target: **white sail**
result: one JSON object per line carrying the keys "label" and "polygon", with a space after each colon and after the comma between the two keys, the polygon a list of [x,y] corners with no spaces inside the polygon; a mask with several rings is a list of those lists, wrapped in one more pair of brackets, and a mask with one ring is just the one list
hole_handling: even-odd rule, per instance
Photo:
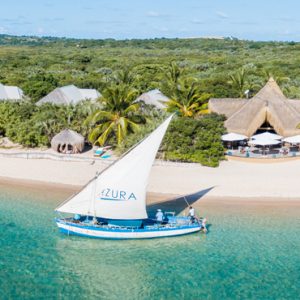
{"label": "white sail", "polygon": [[146,138],[120,159],[106,169],[91,181],[78,193],[68,201],[57,208],[56,211],[70,213],[86,215],[93,215],[99,217],[110,219],[126,220],[143,219],[147,218],[146,205],[146,190],[149,174],[157,152],[169,124],[172,118],[172,116],[166,120]]}

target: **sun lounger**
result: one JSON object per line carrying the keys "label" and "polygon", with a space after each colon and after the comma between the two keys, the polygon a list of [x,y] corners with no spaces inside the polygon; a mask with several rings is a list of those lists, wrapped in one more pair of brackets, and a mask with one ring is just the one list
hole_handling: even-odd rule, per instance
{"label": "sun lounger", "polygon": [[106,146],[102,147],[99,147],[96,151],[95,149],[94,156],[101,157],[110,149],[111,149],[111,146]]}
{"label": "sun lounger", "polygon": [[105,152],[103,148],[99,148],[94,152],[94,156],[100,156],[104,154]]}

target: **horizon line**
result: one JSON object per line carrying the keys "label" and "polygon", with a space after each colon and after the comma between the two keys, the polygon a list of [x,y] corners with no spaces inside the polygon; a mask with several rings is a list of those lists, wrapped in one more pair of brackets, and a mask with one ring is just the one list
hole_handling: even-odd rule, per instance
{"label": "horizon line", "polygon": [[144,37],[138,38],[140,37],[125,38],[127,37],[121,38],[109,37],[101,38],[73,37],[63,36],[41,35],[42,36],[31,34],[33,35],[22,34],[20,35],[16,34],[0,33],[0,37],[3,36],[19,38],[35,38],[39,39],[48,38],[62,39],[75,40],[89,40],[96,41],[105,40],[123,41],[146,40],[189,40],[198,39],[221,40],[243,41],[254,42],[265,42],[265,43],[269,42],[288,43],[292,42],[296,43],[300,43],[300,41],[292,40],[278,40],[272,39],[268,40],[266,39],[262,40],[258,40],[243,38],[232,36],[213,36],[215,35],[207,36],[198,36],[176,37],[163,37],[165,36],[157,37],[150,37],[148,38]]}

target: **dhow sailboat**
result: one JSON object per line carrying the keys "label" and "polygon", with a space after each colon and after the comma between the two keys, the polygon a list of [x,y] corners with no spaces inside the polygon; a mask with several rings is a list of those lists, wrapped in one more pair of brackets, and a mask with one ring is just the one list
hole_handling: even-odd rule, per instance
{"label": "dhow sailboat", "polygon": [[61,232],[69,234],[95,238],[116,239],[139,239],[165,237],[182,235],[196,232],[201,230],[201,223],[188,217],[169,215],[165,215],[163,221],[149,218],[146,209],[146,190],[149,174],[157,152],[170,122],[172,118],[172,115],[162,123],[159,127],[120,158],[97,175],[83,187],[83,189],[56,208],[56,212],[71,214],[74,216],[68,217],[57,218],[56,222]]}

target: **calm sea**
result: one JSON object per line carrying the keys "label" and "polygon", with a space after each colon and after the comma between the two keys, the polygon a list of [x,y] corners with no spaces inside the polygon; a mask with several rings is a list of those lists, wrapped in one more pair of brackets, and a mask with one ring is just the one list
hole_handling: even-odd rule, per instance
{"label": "calm sea", "polygon": [[66,236],[59,233],[54,222],[55,215],[53,211],[56,205],[66,197],[66,193],[53,192],[18,187],[12,188],[0,186],[0,299],[7,299],[232,299],[299,299],[300,291],[300,206],[248,206],[244,204],[238,205],[207,205],[203,208],[211,226],[207,235],[197,234],[177,238],[131,241],[108,241]]}

